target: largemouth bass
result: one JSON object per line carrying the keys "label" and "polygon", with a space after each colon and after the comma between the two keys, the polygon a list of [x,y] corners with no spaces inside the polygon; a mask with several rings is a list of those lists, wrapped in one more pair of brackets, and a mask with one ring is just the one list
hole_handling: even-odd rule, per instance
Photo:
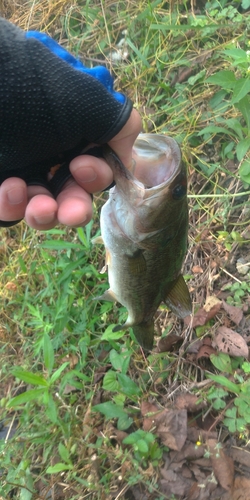
{"label": "largemouth bass", "polygon": [[183,318],[191,312],[191,300],[186,284],[181,274],[181,270],[187,247],[188,219],[187,190],[187,179],[186,170],[181,160],[181,155],[179,147],[175,140],[163,135],[141,134],[136,141],[133,150],[133,167],[130,171],[123,165],[115,153],[107,145],[103,149],[104,157],[112,169],[116,185],[109,191],[109,199],[101,209],[101,233],[106,252],[106,263],[110,288],[99,299],[117,301],[128,309],[128,320],[122,325],[117,325],[113,331],[123,330],[131,326],[138,342],[146,350],[151,350],[153,346],[154,332],[154,315],[161,302],[165,302],[179,317]]}

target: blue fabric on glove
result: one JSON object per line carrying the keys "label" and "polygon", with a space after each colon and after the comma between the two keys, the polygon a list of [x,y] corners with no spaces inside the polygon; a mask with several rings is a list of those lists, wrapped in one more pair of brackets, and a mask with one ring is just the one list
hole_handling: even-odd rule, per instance
{"label": "blue fabric on glove", "polygon": [[71,66],[77,70],[90,75],[101,82],[105,87],[112,95],[118,101],[123,104],[126,99],[124,95],[118,92],[114,91],[113,86],[113,78],[107,69],[103,66],[97,66],[93,68],[87,68],[83,65],[81,61],[77,59],[65,49],[61,46],[53,39],[49,36],[47,34],[35,31],[28,31],[25,36],[28,38],[35,38],[46,46],[51,52],[59,57],[66,62]]}

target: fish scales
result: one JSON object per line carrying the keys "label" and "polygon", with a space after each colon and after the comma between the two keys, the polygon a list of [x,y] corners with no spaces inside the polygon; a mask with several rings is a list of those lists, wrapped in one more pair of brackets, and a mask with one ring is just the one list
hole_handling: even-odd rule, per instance
{"label": "fish scales", "polygon": [[110,288],[98,299],[114,300],[125,306],[128,311],[127,321],[122,325],[116,325],[114,332],[131,326],[140,345],[147,351],[153,349],[154,325],[153,317],[161,302],[165,302],[180,318],[191,313],[191,302],[189,292],[181,274],[181,270],[187,247],[188,221],[187,186],[186,170],[181,160],[181,152],[175,140],[163,135],[141,134],[135,143],[133,151],[133,164],[130,170],[125,167],[114,152],[107,145],[103,149],[104,157],[112,169],[116,185],[110,191],[108,200],[101,209],[101,236],[106,249],[106,263]]}

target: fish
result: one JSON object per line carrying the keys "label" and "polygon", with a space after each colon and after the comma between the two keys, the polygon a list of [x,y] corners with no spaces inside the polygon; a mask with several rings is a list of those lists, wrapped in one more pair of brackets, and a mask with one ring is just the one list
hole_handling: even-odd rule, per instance
{"label": "fish", "polygon": [[176,141],[166,135],[145,133],[138,136],[133,148],[131,169],[126,168],[113,150],[107,145],[102,147],[103,156],[113,171],[115,186],[109,190],[109,199],[102,207],[100,217],[101,238],[99,237],[97,243],[104,243],[106,252],[105,269],[108,273],[109,289],[96,299],[118,302],[127,308],[128,314],[126,322],[115,326],[112,331],[119,331],[132,327],[135,338],[145,351],[151,351],[154,343],[154,316],[159,306],[163,301],[178,317],[183,318],[191,313],[192,305],[189,292],[181,271],[187,249],[188,229],[187,172],[181,157],[181,151]]}

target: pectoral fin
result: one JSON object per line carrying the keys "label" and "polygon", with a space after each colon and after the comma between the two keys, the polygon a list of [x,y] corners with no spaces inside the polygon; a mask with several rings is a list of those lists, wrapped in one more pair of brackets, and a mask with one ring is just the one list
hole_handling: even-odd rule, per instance
{"label": "pectoral fin", "polygon": [[104,294],[93,299],[96,300],[100,301],[104,300],[112,302],[118,302],[118,300],[116,296],[112,290],[110,289],[109,289],[105,291]]}
{"label": "pectoral fin", "polygon": [[186,284],[182,275],[180,275],[175,282],[173,287],[167,295],[164,301],[169,308],[180,318],[183,318],[191,314],[192,310],[192,304],[189,292]]}
{"label": "pectoral fin", "polygon": [[91,238],[91,243],[95,245],[96,244],[104,244],[102,236],[97,236],[98,237],[94,237],[92,240]]}
{"label": "pectoral fin", "polygon": [[145,258],[143,254],[143,251],[139,250],[139,251],[135,253],[132,257],[128,257],[128,261],[129,271],[131,275],[135,276],[146,272],[146,269],[147,267]]}

